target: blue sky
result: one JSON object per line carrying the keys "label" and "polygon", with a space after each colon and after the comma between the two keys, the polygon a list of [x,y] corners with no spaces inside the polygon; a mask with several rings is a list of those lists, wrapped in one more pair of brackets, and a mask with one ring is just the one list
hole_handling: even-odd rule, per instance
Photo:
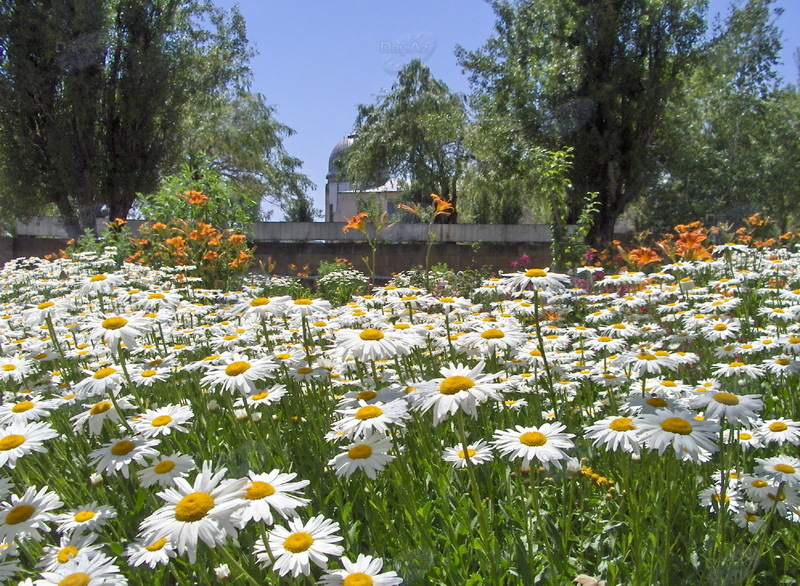
{"label": "blue sky", "polygon": [[[483,0],[288,0],[278,2],[260,0],[216,0],[217,5],[226,9],[237,3],[247,22],[248,36],[259,54],[252,60],[253,90],[264,95],[268,103],[276,108],[278,120],[297,132],[284,142],[289,153],[303,161],[303,171],[317,186],[311,193],[317,208],[323,209],[328,158],[333,146],[352,130],[358,104],[374,102],[376,95],[390,87],[400,66],[416,57],[423,59],[436,77],[445,81],[452,90],[468,92],[469,85],[454,56],[454,48],[458,44],[468,49],[479,48],[493,33],[494,15],[489,4]],[[800,0],[778,0],[776,5],[786,10],[778,22],[783,31],[784,47],[780,72],[788,83],[797,83],[797,68],[793,55],[800,42]],[[709,15],[728,10],[730,0],[711,0]],[[282,220],[282,214],[276,211],[272,220]]]}

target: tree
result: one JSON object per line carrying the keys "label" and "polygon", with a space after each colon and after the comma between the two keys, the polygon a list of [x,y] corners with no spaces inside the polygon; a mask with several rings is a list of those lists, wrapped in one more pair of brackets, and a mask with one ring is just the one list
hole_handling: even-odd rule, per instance
{"label": "tree", "polygon": [[230,188],[240,193],[243,199],[259,202],[264,200],[278,206],[291,221],[312,221],[319,212],[313,208],[313,203],[306,193],[314,185],[299,169],[302,164],[300,160],[289,155],[282,142],[294,134],[293,130],[275,119],[275,109],[267,104],[263,95],[243,90],[227,95],[223,95],[213,103],[200,108],[193,108],[186,125],[192,129],[183,144],[183,161],[191,167],[207,162],[229,181]]}
{"label": "tree", "polygon": [[800,142],[800,112],[797,89],[788,87],[781,89],[775,68],[781,47],[779,30],[776,23],[781,12],[773,7],[774,0],[750,0],[745,4],[732,7],[720,29],[707,43],[703,61],[687,81],[686,92],[667,109],[668,122],[656,145],[654,161],[658,166],[657,179],[651,187],[647,206],[642,206],[641,218],[648,228],[663,230],[698,218],[710,222],[739,220],[758,211],[773,215],[785,229],[792,215],[798,213]]}
{"label": "tree", "polygon": [[557,151],[565,147],[575,156],[569,175],[571,181],[568,221],[577,222],[587,193],[597,193],[598,215],[587,237],[594,242],[611,240],[615,222],[629,204],[642,194],[651,176],[647,160],[653,141],[662,126],[665,106],[679,93],[685,75],[693,68],[704,27],[705,0],[565,0],[499,1],[492,2],[497,18],[496,33],[483,48],[471,53],[460,48],[457,53],[462,66],[468,71],[475,92],[483,97],[484,115],[508,121],[527,145]]}
{"label": "tree", "polygon": [[[464,136],[466,121],[466,108],[463,97],[450,91],[446,85],[432,76],[428,67],[415,58],[401,69],[389,93],[379,96],[374,105],[359,105],[355,129],[358,138],[346,152],[343,163],[344,174],[356,185],[365,188],[392,175],[407,181],[404,196],[409,202],[430,204],[430,194],[435,193],[455,206],[465,157]],[[455,221],[453,213],[448,220]]]}
{"label": "tree", "polygon": [[288,130],[271,120],[271,112],[258,97],[248,96],[250,52],[243,19],[236,8],[229,13],[215,8],[209,0],[39,0],[18,2],[0,0],[0,155],[7,198],[2,201],[22,215],[34,213],[52,204],[64,218],[69,235],[74,236],[93,224],[100,207],[105,206],[110,216],[125,218],[139,193],[156,192],[163,177],[184,162],[195,113],[208,109],[219,114],[217,121],[234,117],[237,107],[252,120],[238,127],[269,143],[250,148],[249,156],[262,156],[266,150],[284,166],[268,177],[267,164],[259,166],[241,154],[237,171],[241,183],[260,181],[272,188],[285,178],[299,190],[304,185],[302,176],[294,172],[293,161],[277,146]]}

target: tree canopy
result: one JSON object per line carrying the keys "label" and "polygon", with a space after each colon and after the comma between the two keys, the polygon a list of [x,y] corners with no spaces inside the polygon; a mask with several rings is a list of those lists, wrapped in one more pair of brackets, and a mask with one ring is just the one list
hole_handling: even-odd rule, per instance
{"label": "tree canopy", "polygon": [[378,97],[374,104],[359,106],[354,130],[358,138],[346,152],[343,163],[344,174],[357,186],[364,188],[391,176],[405,180],[404,196],[408,202],[430,204],[430,193],[435,193],[455,206],[465,157],[464,136],[467,119],[464,97],[453,92],[441,81],[433,77],[428,67],[415,58],[401,69],[390,91]]}
{"label": "tree canopy", "polygon": [[[299,162],[285,154],[281,141],[291,130],[275,122],[261,96],[250,94],[249,48],[243,19],[236,8],[229,12],[216,8],[209,0],[32,0],[28,2],[0,1],[0,166],[3,206],[19,215],[33,214],[52,204],[64,218],[69,234],[74,236],[90,225],[103,205],[112,218],[125,218],[139,193],[156,192],[164,176],[200,152],[192,139],[206,139],[202,154],[209,156],[244,189],[260,197],[267,192],[281,199],[288,193],[299,196],[310,182],[296,170]],[[233,134],[250,139],[235,152],[214,151],[211,126],[231,145]]]}
{"label": "tree canopy", "polygon": [[569,222],[577,222],[587,193],[597,193],[598,215],[588,237],[593,241],[610,240],[615,222],[630,203],[643,193],[652,175],[647,156],[663,123],[665,108],[678,95],[687,73],[695,66],[705,27],[705,0],[540,0],[492,2],[496,15],[495,35],[479,51],[458,50],[459,60],[468,73],[486,117],[513,126],[516,137],[531,148],[568,149],[574,154],[570,172]]}

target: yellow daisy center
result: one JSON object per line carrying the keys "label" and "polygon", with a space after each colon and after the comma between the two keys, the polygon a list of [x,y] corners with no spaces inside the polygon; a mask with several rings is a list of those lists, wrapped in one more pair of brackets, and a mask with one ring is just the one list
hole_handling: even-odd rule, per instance
{"label": "yellow daisy center", "polygon": [[11,411],[15,413],[19,413],[27,411],[35,407],[34,403],[30,401],[21,401],[12,407]]}
{"label": "yellow daisy center", "polygon": [[519,437],[519,441],[523,444],[529,446],[540,446],[544,445],[547,441],[547,436],[539,432],[526,432]]}
{"label": "yellow daisy center", "polygon": [[473,448],[468,448],[465,456],[465,452],[462,448],[462,450],[458,452],[458,457],[462,459],[464,459],[468,456],[470,458],[474,457],[477,453],[476,450],[472,449]]}
{"label": "yellow daisy center", "polygon": [[485,339],[497,339],[504,338],[505,334],[501,330],[497,329],[488,329],[481,333],[481,337]]}
{"label": "yellow daisy center", "polygon": [[790,360],[789,360],[785,358],[778,358],[780,359],[776,359],[775,363],[778,365],[783,366],[787,366],[790,364]]}
{"label": "yellow daisy center", "polygon": [[251,368],[249,363],[245,361],[235,361],[228,365],[225,369],[225,374],[229,376],[237,376],[242,374]]}
{"label": "yellow daisy center", "polygon": [[769,485],[768,484],[767,482],[761,479],[757,479],[752,482],[751,485],[756,488],[763,488]]}
{"label": "yellow daisy center", "polygon": [[718,323],[714,325],[713,329],[716,331],[724,331],[728,329],[727,325],[723,323]]}
{"label": "yellow daisy center", "polygon": [[275,493],[275,489],[271,484],[261,481],[252,481],[246,491],[244,498],[250,500],[260,500]]}
{"label": "yellow daisy center", "polygon": [[15,525],[23,522],[29,519],[34,513],[35,509],[32,505],[22,504],[11,509],[7,514],[4,522],[8,525]]}
{"label": "yellow daisy center", "polygon": [[377,396],[377,392],[370,390],[365,390],[367,391],[362,391],[357,394],[355,398],[358,400],[368,401],[373,399]]}
{"label": "yellow daisy center", "polygon": [[157,474],[165,474],[171,471],[175,466],[175,462],[170,460],[165,460],[160,462],[154,466],[154,472]]}
{"label": "yellow daisy center", "polygon": [[14,434],[10,434],[0,439],[0,451],[7,451],[18,447],[23,444],[26,440],[25,436]]}
{"label": "yellow daisy center", "polygon": [[736,361],[729,363],[729,367],[734,368],[739,368],[744,366],[746,365],[742,362]]}
{"label": "yellow daisy center", "polygon": [[609,425],[610,429],[618,432],[629,431],[636,429],[636,428],[632,423],[632,418],[620,417],[611,422]]}
{"label": "yellow daisy center", "polygon": [[713,399],[718,402],[728,406],[734,406],[739,404],[740,400],[736,395],[730,393],[724,392],[719,392],[713,395]]}
{"label": "yellow daisy center", "polygon": [[83,523],[89,521],[95,517],[95,512],[90,510],[81,511],[74,515],[74,520],[79,523]]}
{"label": "yellow daisy center", "polygon": [[369,458],[372,454],[372,449],[369,445],[365,444],[359,444],[348,450],[348,457],[351,459],[365,459]]}
{"label": "yellow daisy center", "polygon": [[103,274],[98,274],[90,278],[90,282],[98,282],[106,280],[108,278]]}
{"label": "yellow daisy center", "polygon": [[90,410],[90,415],[97,415],[103,413],[107,411],[112,408],[112,403],[108,401],[102,401],[92,406]]}
{"label": "yellow daisy center", "polygon": [[165,295],[161,293],[153,293],[149,295],[148,294],[148,299],[164,299],[165,297]]}
{"label": "yellow daisy center", "polygon": [[475,382],[468,377],[455,375],[457,376],[452,376],[445,379],[440,383],[439,392],[446,395],[452,395],[462,391],[466,391],[475,386]]}
{"label": "yellow daisy center", "polygon": [[167,425],[173,421],[172,417],[168,415],[160,415],[152,420],[151,425],[154,427],[159,427]]}
{"label": "yellow daisy center", "polygon": [[394,328],[398,330],[405,330],[411,328],[410,324],[404,323],[396,323],[398,324],[394,324]]}
{"label": "yellow daisy center", "polygon": [[657,360],[657,358],[655,355],[648,353],[641,353],[637,354],[637,359],[640,360],[646,360],[648,361]]}
{"label": "yellow daisy center", "polygon": [[313,369],[309,367],[302,367],[297,369],[297,374],[304,375],[305,375],[309,374],[313,372]]}
{"label": "yellow daisy center", "polygon": [[67,546],[58,551],[57,558],[58,562],[62,564],[66,563],[70,560],[70,556],[76,556],[80,551],[74,546]]}
{"label": "yellow daisy center", "polygon": [[313,303],[314,302],[310,299],[306,298],[299,298],[294,301],[295,306],[296,305],[312,305]]}
{"label": "yellow daisy center", "polygon": [[681,435],[687,435],[691,434],[693,429],[691,423],[684,419],[679,417],[670,417],[661,422],[661,428],[665,431]]}
{"label": "yellow daisy center", "polygon": [[2,367],[4,371],[9,372],[13,371],[17,369],[16,365],[10,364],[6,364],[2,366]]}
{"label": "yellow daisy center", "polygon": [[793,474],[796,472],[795,468],[789,465],[785,464],[777,464],[773,467],[775,471],[787,474]]}
{"label": "yellow daisy center", "polygon": [[266,392],[262,392],[251,396],[251,400],[256,401],[262,400],[268,397],[270,393]]}
{"label": "yellow daisy center", "polygon": [[100,380],[105,378],[117,372],[115,368],[110,367],[106,367],[100,369],[94,373],[93,378]]}
{"label": "yellow daisy center", "polygon": [[314,541],[314,537],[305,532],[295,532],[286,538],[283,545],[285,550],[295,554],[303,552],[310,548]]}
{"label": "yellow daisy center", "polygon": [[740,432],[739,435],[739,439],[745,441],[751,440],[753,436],[750,433],[746,432]]}
{"label": "yellow daisy center", "polygon": [[789,428],[788,427],[785,423],[779,421],[775,421],[777,422],[774,422],[769,425],[769,429],[774,432],[779,432],[784,431]]}
{"label": "yellow daisy center", "polygon": [[66,576],[58,582],[58,586],[86,586],[90,583],[91,577],[90,575],[83,572],[76,572]]}
{"label": "yellow daisy center", "polygon": [[384,333],[377,329],[369,328],[371,329],[366,329],[360,332],[359,336],[362,340],[369,341],[375,341],[380,340],[384,338]]}
{"label": "yellow daisy center", "polygon": [[116,330],[122,328],[128,323],[127,319],[120,317],[112,317],[104,320],[100,325],[105,329],[112,330]]}
{"label": "yellow daisy center", "polygon": [[361,420],[365,420],[378,417],[383,414],[382,409],[376,406],[368,405],[358,409],[354,416],[357,419]]}
{"label": "yellow daisy center", "polygon": [[167,542],[167,537],[163,537],[150,545],[145,546],[145,549],[152,552],[161,550],[165,546]]}
{"label": "yellow daisy center", "polygon": [[214,500],[208,493],[202,492],[193,492],[182,498],[177,504],[175,508],[175,519],[182,522],[195,522],[205,517],[214,506]]}
{"label": "yellow daisy center", "polygon": [[254,307],[258,307],[266,305],[270,303],[270,298],[264,297],[259,297],[250,301],[250,306]]}
{"label": "yellow daisy center", "polygon": [[535,277],[539,278],[547,276],[547,272],[541,269],[536,268],[532,268],[525,271],[524,276],[531,278]]}
{"label": "yellow daisy center", "polygon": [[135,445],[134,441],[128,440],[123,440],[114,444],[110,449],[111,453],[116,456],[121,456],[126,455],[134,449]]}
{"label": "yellow daisy center", "polygon": [[157,374],[157,370],[148,369],[150,370],[145,370],[141,372],[141,376],[147,378],[149,378]]}
{"label": "yellow daisy center", "polygon": [[373,579],[369,575],[359,572],[355,572],[345,577],[342,582],[342,586],[372,586],[374,583]]}
{"label": "yellow daisy center", "polygon": [[48,301],[40,303],[37,307],[37,309],[42,310],[46,309],[55,305],[54,302]]}
{"label": "yellow daisy center", "polygon": [[662,407],[666,407],[668,405],[667,401],[661,398],[657,397],[652,397],[645,402],[650,406],[658,408]]}

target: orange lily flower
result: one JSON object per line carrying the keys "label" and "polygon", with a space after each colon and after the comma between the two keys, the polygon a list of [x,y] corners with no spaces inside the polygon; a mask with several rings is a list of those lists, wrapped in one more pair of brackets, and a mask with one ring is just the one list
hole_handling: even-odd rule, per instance
{"label": "orange lily flower", "polygon": [[343,227],[343,231],[347,232],[351,229],[355,229],[361,231],[365,231],[368,215],[366,212],[362,212],[349,219],[347,224]]}

